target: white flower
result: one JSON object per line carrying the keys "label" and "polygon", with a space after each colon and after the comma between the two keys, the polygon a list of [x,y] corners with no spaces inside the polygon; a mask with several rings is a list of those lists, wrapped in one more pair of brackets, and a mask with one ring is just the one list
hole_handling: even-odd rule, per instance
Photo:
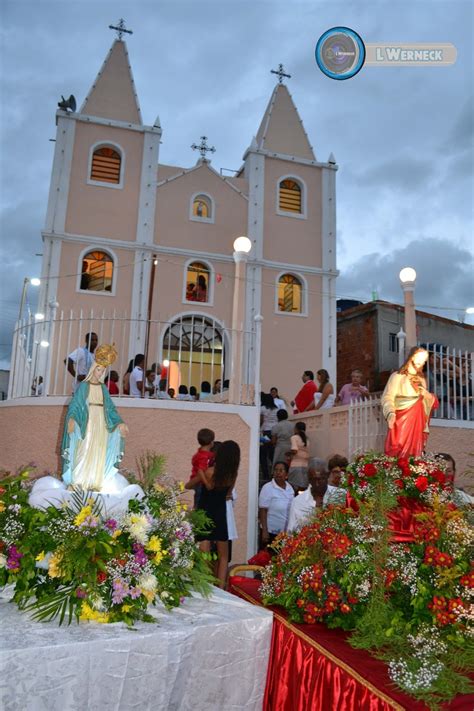
{"label": "white flower", "polygon": [[139,577],[138,581],[138,585],[142,590],[154,593],[157,590],[158,584],[157,580],[155,576],[149,573],[144,573]]}
{"label": "white flower", "polygon": [[143,545],[147,543],[152,525],[148,517],[143,514],[133,514],[133,513],[126,516],[122,526],[128,530],[132,538]]}
{"label": "white flower", "polygon": [[7,559],[5,555],[1,554],[0,555],[0,568],[6,567]]}

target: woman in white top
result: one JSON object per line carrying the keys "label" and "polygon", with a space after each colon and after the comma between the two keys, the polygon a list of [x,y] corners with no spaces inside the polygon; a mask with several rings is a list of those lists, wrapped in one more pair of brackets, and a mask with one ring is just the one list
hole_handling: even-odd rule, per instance
{"label": "woman in white top", "polygon": [[273,468],[273,477],[271,481],[265,484],[260,491],[259,500],[259,519],[261,530],[261,536],[262,544],[267,545],[272,542],[278,533],[286,530],[290,505],[294,496],[294,492],[292,486],[287,482],[288,476],[288,465],[284,462],[278,461]]}
{"label": "woman in white top", "polygon": [[328,371],[324,369],[317,370],[318,391],[314,394],[315,410],[330,408],[334,406],[335,398],[333,385],[329,381],[329,375]]}

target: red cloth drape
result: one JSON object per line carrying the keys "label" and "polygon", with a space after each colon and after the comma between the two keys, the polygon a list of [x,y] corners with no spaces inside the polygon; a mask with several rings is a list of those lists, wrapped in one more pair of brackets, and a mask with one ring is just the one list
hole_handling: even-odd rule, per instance
{"label": "red cloth drape", "polygon": [[295,408],[299,413],[304,412],[310,403],[314,401],[314,395],[317,391],[317,387],[314,381],[308,380],[303,386],[300,390],[295,397]]}
{"label": "red cloth drape", "polygon": [[[274,617],[271,646],[263,711],[427,711],[428,707],[424,703],[416,701],[399,690],[391,683],[385,663],[376,659],[364,650],[353,649],[347,642],[348,633],[335,629],[329,629],[323,624],[306,625],[290,623],[281,608],[273,607]],[[259,581],[233,575],[230,579],[230,591],[255,604],[260,604]],[[440,707],[445,711],[469,711],[474,708],[474,695],[457,696],[451,703]]]}
{"label": "red cloth drape", "polygon": [[[394,427],[388,430],[385,442],[384,452],[388,456],[398,457],[421,456],[424,450],[427,441],[428,433],[424,431],[429,420],[424,409],[423,399],[421,395],[414,405],[404,410],[396,410]],[[437,399],[434,404],[433,409],[437,408]]]}

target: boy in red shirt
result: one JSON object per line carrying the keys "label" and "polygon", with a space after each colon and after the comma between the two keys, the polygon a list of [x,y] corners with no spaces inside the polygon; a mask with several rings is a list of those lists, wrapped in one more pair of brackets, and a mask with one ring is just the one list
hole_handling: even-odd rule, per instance
{"label": "boy in red shirt", "polygon": [[[192,458],[192,466],[191,479],[196,476],[198,471],[205,471],[213,464],[215,456],[211,450],[214,444],[215,434],[212,430],[205,428],[198,431],[197,436],[198,442],[200,446]],[[198,508],[200,498],[202,489],[202,484],[200,484],[195,488],[194,507]]]}

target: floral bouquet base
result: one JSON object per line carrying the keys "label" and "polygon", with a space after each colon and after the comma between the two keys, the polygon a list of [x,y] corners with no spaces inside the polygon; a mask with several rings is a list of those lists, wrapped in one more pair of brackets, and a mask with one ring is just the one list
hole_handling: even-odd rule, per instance
{"label": "floral bouquet base", "polygon": [[265,604],[282,604],[293,621],[311,623],[318,622],[352,631],[350,642],[353,646],[366,649],[388,662],[391,679],[406,692],[436,708],[439,703],[472,689],[466,674],[473,670],[474,652],[474,571],[471,565],[474,530],[469,520],[469,513],[453,504],[453,492],[445,476],[442,462],[431,458],[400,460],[371,453],[360,458],[348,468],[345,483],[348,488],[348,506],[323,509],[297,533],[281,535],[274,544],[276,555],[264,571],[261,591]]}
{"label": "floral bouquet base", "polygon": [[[194,591],[208,595],[214,580],[209,571],[208,560],[196,543],[196,534],[206,531],[207,521],[202,512],[188,512],[180,500],[183,487],[174,481],[165,479],[159,472],[164,462],[155,455],[145,455],[145,480],[127,486],[129,494],[134,486],[138,497],[115,497],[113,509],[106,495],[76,490],[68,491],[60,485],[54,489],[61,492],[61,501],[46,507],[44,501],[40,508],[31,505],[42,492],[40,479],[30,494],[29,469],[17,476],[4,479],[0,487],[0,585],[13,584],[13,600],[21,609],[30,610],[36,620],[80,621],[113,622],[122,621],[131,626],[137,621],[154,621],[147,606],[161,604],[170,609],[177,606]],[[51,482],[44,482],[44,491],[51,491]]]}

